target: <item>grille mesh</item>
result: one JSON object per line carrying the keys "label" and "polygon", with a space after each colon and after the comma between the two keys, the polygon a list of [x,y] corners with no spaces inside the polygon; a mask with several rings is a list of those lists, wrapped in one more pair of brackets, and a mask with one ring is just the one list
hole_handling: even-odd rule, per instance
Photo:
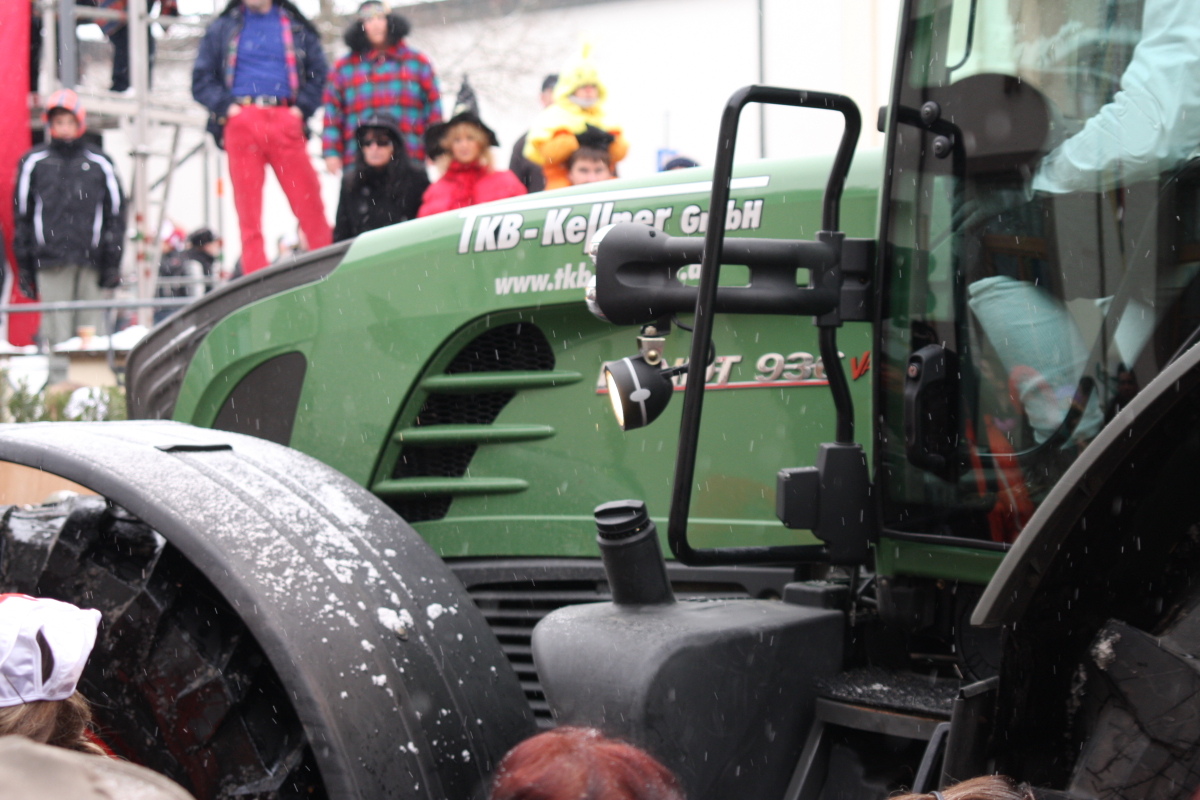
{"label": "grille mesh", "polygon": [[448,495],[425,495],[420,497],[408,497],[390,500],[390,505],[403,519],[411,524],[431,520],[443,519],[447,514],[453,498]]}
{"label": "grille mesh", "polygon": [[530,371],[553,370],[555,365],[553,349],[542,331],[534,323],[516,322],[491,328],[474,339],[459,353],[445,370],[445,374],[455,374],[498,371]]}
{"label": "grille mesh", "polygon": [[402,451],[393,473],[393,478],[401,478],[425,476],[448,477],[460,477],[464,475],[477,448],[475,444],[432,447],[405,447]]}
{"label": "grille mesh", "polygon": [[452,424],[470,425],[491,424],[516,394],[512,391],[502,391],[463,395],[437,394],[430,395],[416,418],[415,427]]}

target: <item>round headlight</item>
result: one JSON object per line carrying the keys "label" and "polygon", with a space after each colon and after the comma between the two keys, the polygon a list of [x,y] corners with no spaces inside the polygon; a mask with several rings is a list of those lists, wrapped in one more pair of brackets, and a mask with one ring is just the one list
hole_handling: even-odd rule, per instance
{"label": "round headlight", "polygon": [[610,362],[604,365],[605,380],[617,422],[626,431],[646,426],[655,420],[667,406],[675,389],[670,378],[661,367],[649,365],[641,355]]}

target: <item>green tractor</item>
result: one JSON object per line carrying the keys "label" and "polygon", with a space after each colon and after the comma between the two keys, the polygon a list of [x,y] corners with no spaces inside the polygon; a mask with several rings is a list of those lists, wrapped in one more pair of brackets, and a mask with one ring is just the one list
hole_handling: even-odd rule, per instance
{"label": "green tractor", "polygon": [[[727,103],[714,167],[517,198],[394,226],[260,272],[208,295],[158,327],[129,359],[130,424],[12,426],[0,432],[0,459],[67,478],[100,495],[7,512],[1,570],[6,585],[101,607],[107,622],[84,682],[114,749],[175,776],[200,797],[471,797],[482,793],[499,756],[540,726],[590,724],[645,746],[681,776],[690,798],[879,798],[904,786],[921,792],[994,770],[1030,783],[1039,798],[1192,798],[1200,785],[1200,526],[1200,352],[1200,183],[1193,155],[1200,140],[1200,14],[1181,0],[907,0],[902,11],[892,98],[879,115],[883,153],[855,153],[861,115],[847,97],[750,86]],[[823,109],[846,120],[835,158],[732,164],[739,114],[748,102]]]}

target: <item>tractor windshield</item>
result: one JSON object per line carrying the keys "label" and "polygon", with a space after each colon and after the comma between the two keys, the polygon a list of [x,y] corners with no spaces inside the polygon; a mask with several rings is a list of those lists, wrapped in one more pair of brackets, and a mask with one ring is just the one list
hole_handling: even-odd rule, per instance
{"label": "tractor windshield", "polygon": [[879,387],[884,425],[879,443],[879,480],[884,488],[885,524],[888,530],[1012,542],[1056,481],[1101,430],[1198,332],[1200,308],[1200,0],[911,0],[893,106],[889,192],[884,220],[886,251]]}

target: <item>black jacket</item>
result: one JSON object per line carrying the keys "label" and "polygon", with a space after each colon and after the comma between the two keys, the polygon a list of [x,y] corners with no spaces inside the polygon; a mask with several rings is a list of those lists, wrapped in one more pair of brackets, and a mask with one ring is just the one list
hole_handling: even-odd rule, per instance
{"label": "black jacket", "polygon": [[527,134],[523,134],[513,147],[511,155],[509,168],[525,186],[529,193],[545,191],[545,177],[541,166],[536,164],[524,157],[523,153],[526,144]]}
{"label": "black jacket", "polygon": [[80,139],[69,142],[55,140],[32,149],[19,162],[14,200],[15,231],[13,248],[22,289],[28,294],[36,294],[36,272],[40,267],[67,264],[92,265],[100,271],[100,286],[111,289],[119,283],[123,239],[125,231],[125,207],[120,184],[111,159],[97,148]]}
{"label": "black jacket", "polygon": [[361,142],[355,162],[347,168],[344,173],[333,235],[334,242],[352,238],[363,232],[416,218],[429,181],[425,171],[408,157],[398,129],[391,119],[371,115],[359,129],[359,135],[366,127],[386,130],[393,143],[393,159],[386,167],[374,168],[365,163]]}
{"label": "black jacket", "polygon": [[[235,99],[231,91],[232,76],[225,74],[232,40],[241,34],[244,23],[242,0],[231,0],[224,10],[209,26],[202,41],[193,66],[192,85],[193,98],[211,111],[208,128],[219,146],[223,147],[223,134],[228,109]],[[289,0],[274,0],[290,24],[296,63],[297,95],[294,99],[306,120],[321,106],[328,67],[317,30]]]}

